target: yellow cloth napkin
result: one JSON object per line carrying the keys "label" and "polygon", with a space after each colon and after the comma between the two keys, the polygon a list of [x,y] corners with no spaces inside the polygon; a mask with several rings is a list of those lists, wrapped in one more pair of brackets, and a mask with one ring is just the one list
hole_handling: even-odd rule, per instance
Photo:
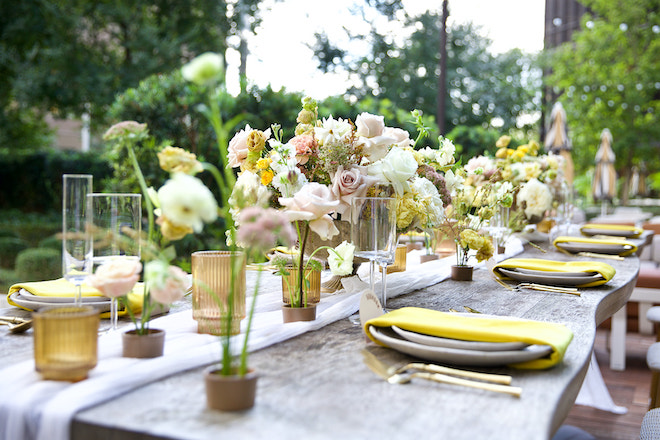
{"label": "yellow cloth napkin", "polygon": [[[11,295],[19,290],[24,289],[36,296],[55,297],[74,297],[76,287],[64,278],[60,278],[54,280],[20,283],[12,285],[9,289],[7,297],[8,304],[30,311],[33,311],[15,303],[11,299]],[[143,295],[143,283],[137,283],[128,295],[129,306],[134,313],[138,313],[142,311]],[[83,297],[103,296],[100,291],[84,283],[81,287],[81,293]],[[118,316],[123,316],[128,313],[124,307],[118,311]],[[100,314],[103,317],[109,317],[109,312]]]}
{"label": "yellow cloth napkin", "polygon": [[629,231],[634,233],[633,237],[639,237],[643,233],[643,229],[637,227],[625,225],[604,224],[588,223],[583,225],[580,229],[581,233],[585,229],[603,229],[602,235],[608,235],[606,231],[620,231],[625,232]]}
{"label": "yellow cloth napkin", "polygon": [[452,313],[446,313],[422,308],[406,307],[392,311],[366,322],[364,328],[365,332],[372,340],[380,345],[384,345],[373,338],[369,330],[369,326],[388,327],[394,325],[402,329],[428,335],[469,341],[492,342],[522,342],[530,344],[550,345],[553,349],[550,355],[539,359],[511,364],[512,367],[528,369],[543,369],[551,367],[561,362],[568,346],[574,337],[572,331],[562,324],[536,321],[490,317],[469,316]]}
{"label": "yellow cloth napkin", "polygon": [[613,278],[617,271],[610,265],[606,263],[597,261],[567,261],[569,262],[531,258],[529,259],[521,258],[512,258],[503,261],[495,265],[492,270],[493,273],[503,279],[510,279],[499,272],[498,268],[511,269],[519,268],[523,269],[544,271],[556,273],[559,272],[598,272],[604,279],[577,286],[580,287],[591,287],[604,284]]}
{"label": "yellow cloth napkin", "polygon": [[[637,246],[633,243],[624,239],[600,239],[572,236],[558,236],[553,242],[553,246],[560,248],[556,245],[559,243],[581,243],[586,245],[595,244],[620,245],[622,248],[618,255],[623,256],[627,256],[633,254],[637,251]],[[594,248],[591,252],[599,253],[598,249]],[[631,246],[631,248],[626,250],[623,246]]]}

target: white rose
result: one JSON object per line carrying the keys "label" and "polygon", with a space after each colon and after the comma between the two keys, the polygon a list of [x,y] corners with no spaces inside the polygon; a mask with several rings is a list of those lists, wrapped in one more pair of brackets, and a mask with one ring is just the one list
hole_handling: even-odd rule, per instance
{"label": "white rose", "polygon": [[376,183],[377,179],[367,175],[367,168],[356,166],[346,170],[340,165],[335,173],[332,177],[332,192],[336,198],[341,202],[336,211],[342,215],[346,213],[350,210],[351,202],[354,197],[361,197],[365,196],[369,187]]}
{"label": "white rose", "polygon": [[285,213],[290,221],[308,221],[311,230],[317,233],[322,239],[326,240],[339,233],[332,220],[328,214],[334,211],[339,204],[339,201],[335,199],[331,191],[327,186],[314,182],[310,182],[302,187],[293,197],[279,199],[280,204],[286,208]]}
{"label": "white rose", "polygon": [[357,116],[355,123],[356,125],[356,135],[368,138],[372,138],[383,135],[383,132],[385,128],[384,121],[384,117],[382,116],[375,115],[364,112]]}
{"label": "white rose", "polygon": [[546,211],[552,207],[553,198],[550,188],[536,179],[531,179],[530,181],[523,185],[518,194],[518,202],[525,202],[525,214],[527,218],[531,218],[535,216],[539,217],[543,217]]}
{"label": "white rose", "polygon": [[139,275],[142,269],[142,264],[137,260],[123,258],[119,258],[108,262],[98,267],[93,275],[88,277],[89,284],[99,290],[105,297],[116,298],[121,297],[129,293],[139,279]]}
{"label": "white rose", "polygon": [[377,177],[390,183],[398,196],[402,196],[409,188],[408,180],[415,175],[418,165],[413,153],[407,150],[399,148],[393,148],[383,159],[368,167],[369,174]]}
{"label": "white rose", "polygon": [[385,136],[394,140],[393,143],[397,146],[403,148],[412,146],[413,142],[410,138],[408,131],[398,128],[390,127],[386,127],[383,132],[383,136]]}

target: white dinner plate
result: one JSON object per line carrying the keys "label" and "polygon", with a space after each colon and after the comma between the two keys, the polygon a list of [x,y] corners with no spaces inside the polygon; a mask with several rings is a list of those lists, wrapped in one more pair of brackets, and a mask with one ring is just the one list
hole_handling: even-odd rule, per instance
{"label": "white dinner plate", "polygon": [[[597,272],[561,272],[561,277],[569,277],[573,278],[577,277],[581,278],[593,276]],[[515,268],[516,271],[524,274],[541,275],[548,275],[549,273],[553,274],[553,272],[547,271],[518,268]]]}
{"label": "white dinner plate", "polygon": [[571,253],[585,252],[591,252],[605,254],[615,254],[617,255],[625,251],[632,249],[632,245],[611,244],[601,243],[590,243],[568,242],[563,243],[558,243],[555,245]]}
{"label": "white dinner plate", "polygon": [[603,279],[602,275],[598,273],[592,273],[588,276],[566,276],[560,272],[543,272],[538,274],[530,273],[523,273],[513,269],[498,268],[497,270],[508,277],[518,281],[535,283],[558,286],[577,286],[594,282],[599,281]]}
{"label": "white dinner plate", "polygon": [[[33,295],[30,297],[24,297],[19,291],[11,294],[10,298],[12,302],[20,306],[33,311],[48,307],[66,307],[74,304],[74,298],[69,298],[69,302],[50,302],[41,300],[45,297],[38,297]],[[88,301],[84,302],[84,305],[93,307],[101,312],[109,312],[110,310],[111,304],[109,300],[104,298],[98,298],[100,301]],[[32,299],[36,297],[40,299],[38,300]]]}
{"label": "white dinner plate", "polygon": [[580,230],[583,234],[591,236],[596,235],[604,235],[611,236],[624,237],[629,238],[638,236],[639,234],[638,232],[631,230],[621,230],[601,228],[589,227],[584,227]]}
{"label": "white dinner plate", "polygon": [[453,365],[472,366],[498,366],[534,360],[549,355],[552,351],[552,347],[545,345],[530,345],[521,350],[499,351],[466,350],[443,347],[437,347],[420,344],[401,338],[390,328],[370,326],[369,330],[374,338],[390,348],[417,358]]}
{"label": "white dinner plate", "polygon": [[[35,301],[53,303],[70,303],[74,301],[74,296],[65,297],[45,296],[39,296],[32,293],[24,289],[20,289],[21,297],[27,300],[31,300]],[[105,301],[110,302],[110,298],[102,296],[82,296],[81,299],[83,303],[88,302],[101,302]]]}
{"label": "white dinner plate", "polygon": [[432,336],[405,330],[395,326],[390,327],[400,336],[409,341],[424,345],[439,347],[453,348],[465,350],[496,351],[503,351],[520,350],[530,345],[522,342],[492,342],[470,341]]}

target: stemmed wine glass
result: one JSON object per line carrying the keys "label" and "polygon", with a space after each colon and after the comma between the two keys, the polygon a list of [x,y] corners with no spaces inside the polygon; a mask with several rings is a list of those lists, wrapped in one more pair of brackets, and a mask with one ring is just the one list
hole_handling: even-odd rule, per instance
{"label": "stemmed wine glass", "polygon": [[62,236],[62,270],[64,278],[76,286],[74,304],[79,307],[82,303],[81,286],[92,272],[92,238],[89,226],[90,214],[87,204],[87,194],[92,193],[93,175],[63,174]]}
{"label": "stemmed wine glass", "polygon": [[355,255],[370,260],[370,282],[371,290],[375,292],[375,272],[377,263],[381,268],[382,273],[380,302],[382,307],[386,311],[386,279],[387,265],[393,263],[397,244],[396,223],[396,206],[394,198],[386,197],[356,197],[352,199],[351,222],[351,239],[356,248]]}
{"label": "stemmed wine glass", "polygon": [[[93,260],[95,268],[108,262],[118,259],[129,259],[140,260],[141,254],[140,240],[141,228],[141,194],[96,193],[87,195],[91,211],[94,235]],[[111,330],[117,330],[117,298],[111,298]]]}

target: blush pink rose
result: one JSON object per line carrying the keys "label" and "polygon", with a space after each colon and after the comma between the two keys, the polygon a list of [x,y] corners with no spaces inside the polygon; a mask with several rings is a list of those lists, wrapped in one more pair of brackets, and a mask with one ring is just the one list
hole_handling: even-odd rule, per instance
{"label": "blush pink rose", "polygon": [[139,279],[139,275],[142,269],[142,265],[139,261],[126,259],[112,260],[98,267],[95,273],[88,278],[88,283],[100,291],[105,297],[116,298],[121,297],[129,293]]}
{"label": "blush pink rose", "polygon": [[[339,204],[328,187],[316,182],[310,182],[302,187],[293,197],[279,199],[280,204],[286,207],[285,212],[289,221],[308,221],[311,229],[318,234],[323,239],[327,239],[339,233],[328,214],[334,211]],[[332,223],[332,227],[327,223]]]}
{"label": "blush pink rose", "polygon": [[228,164],[233,168],[240,167],[248,156],[248,150],[247,140],[252,129],[248,124],[244,129],[235,134],[229,143],[228,148]]}
{"label": "blush pink rose", "polygon": [[170,304],[181,299],[182,299],[190,284],[187,273],[177,266],[170,265],[167,269],[167,274],[164,278],[164,284],[150,286],[150,294],[152,299],[157,302],[163,304]]}
{"label": "blush pink rose", "polygon": [[353,197],[362,197],[366,195],[368,189],[377,182],[376,178],[368,175],[366,167],[355,166],[345,170],[343,166],[339,166],[336,172],[332,177],[332,193],[340,202],[339,206],[336,208],[336,212],[343,215],[349,212]]}
{"label": "blush pink rose", "polygon": [[357,116],[355,123],[356,125],[356,135],[371,138],[381,136],[385,128],[383,116],[375,115],[364,112]]}

